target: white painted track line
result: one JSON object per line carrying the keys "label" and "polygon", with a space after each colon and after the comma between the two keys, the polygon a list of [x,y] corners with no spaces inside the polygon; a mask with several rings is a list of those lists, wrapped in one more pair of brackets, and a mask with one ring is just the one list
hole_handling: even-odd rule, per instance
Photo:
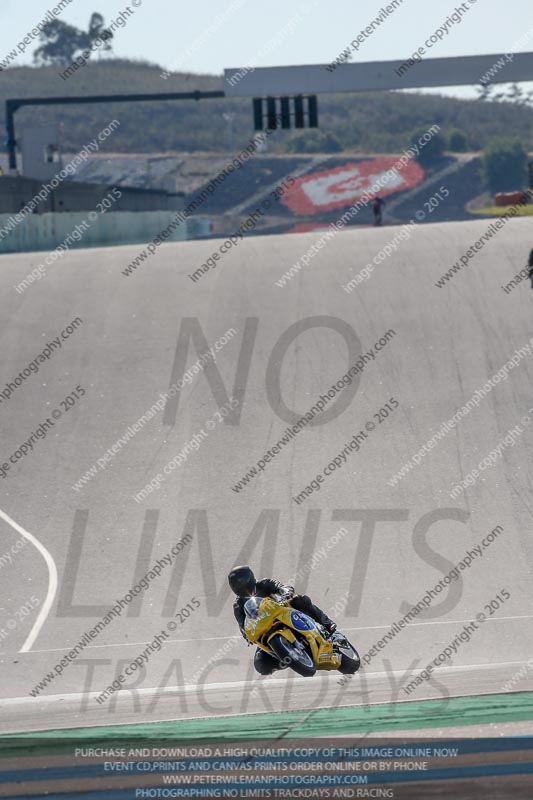
{"label": "white painted track line", "polygon": [[2,510],[0,510],[0,518],[2,519],[16,531],[34,545],[44,558],[48,569],[49,576],[49,580],[47,593],[36,620],[28,636],[22,646],[19,652],[29,652],[39,633],[47,617],[54,600],[58,584],[58,578],[56,565],[50,553],[35,536],[27,531]]}

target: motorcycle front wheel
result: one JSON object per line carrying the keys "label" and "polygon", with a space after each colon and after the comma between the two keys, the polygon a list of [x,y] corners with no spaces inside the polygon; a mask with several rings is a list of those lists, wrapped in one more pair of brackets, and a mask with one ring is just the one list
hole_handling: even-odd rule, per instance
{"label": "motorcycle front wheel", "polygon": [[358,652],[344,636],[336,642],[336,648],[341,656],[341,663],[337,670],[344,674],[353,674],[358,671],[360,664],[360,658]]}
{"label": "motorcycle front wheel", "polygon": [[269,642],[270,647],[283,664],[287,665],[302,677],[312,677],[316,672],[316,668],[311,657],[305,648],[298,643],[294,644],[285,639],[281,634],[276,634]]}

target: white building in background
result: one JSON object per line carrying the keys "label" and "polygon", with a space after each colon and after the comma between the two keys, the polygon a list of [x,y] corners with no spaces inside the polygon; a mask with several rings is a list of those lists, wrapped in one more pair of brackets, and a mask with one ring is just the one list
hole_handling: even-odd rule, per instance
{"label": "white building in background", "polygon": [[62,168],[62,162],[58,128],[54,124],[38,127],[28,127],[24,128],[20,137],[20,141],[22,156],[22,173],[24,177],[36,179],[44,182],[53,178]]}

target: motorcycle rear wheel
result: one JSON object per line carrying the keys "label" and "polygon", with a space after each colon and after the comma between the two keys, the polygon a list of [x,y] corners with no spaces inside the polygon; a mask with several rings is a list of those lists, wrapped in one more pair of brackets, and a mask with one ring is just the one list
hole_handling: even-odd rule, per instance
{"label": "motorcycle rear wheel", "polygon": [[316,672],[316,668],[307,650],[301,650],[286,639],[281,634],[277,634],[269,641],[269,645],[279,659],[286,664],[299,675],[305,677],[312,677]]}

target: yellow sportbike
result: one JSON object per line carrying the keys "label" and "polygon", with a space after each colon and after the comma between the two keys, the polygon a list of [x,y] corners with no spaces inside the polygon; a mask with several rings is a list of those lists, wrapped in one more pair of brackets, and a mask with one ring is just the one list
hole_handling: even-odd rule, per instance
{"label": "yellow sportbike", "polygon": [[337,670],[344,674],[353,674],[360,668],[360,658],[357,652],[342,633],[336,632],[329,637],[323,627],[306,614],[291,607],[289,601],[277,601],[269,597],[263,598],[254,596],[247,600],[244,607],[245,615],[244,629],[248,640],[270,655],[278,659],[282,667],[289,667],[303,677],[311,677],[319,670]]}

